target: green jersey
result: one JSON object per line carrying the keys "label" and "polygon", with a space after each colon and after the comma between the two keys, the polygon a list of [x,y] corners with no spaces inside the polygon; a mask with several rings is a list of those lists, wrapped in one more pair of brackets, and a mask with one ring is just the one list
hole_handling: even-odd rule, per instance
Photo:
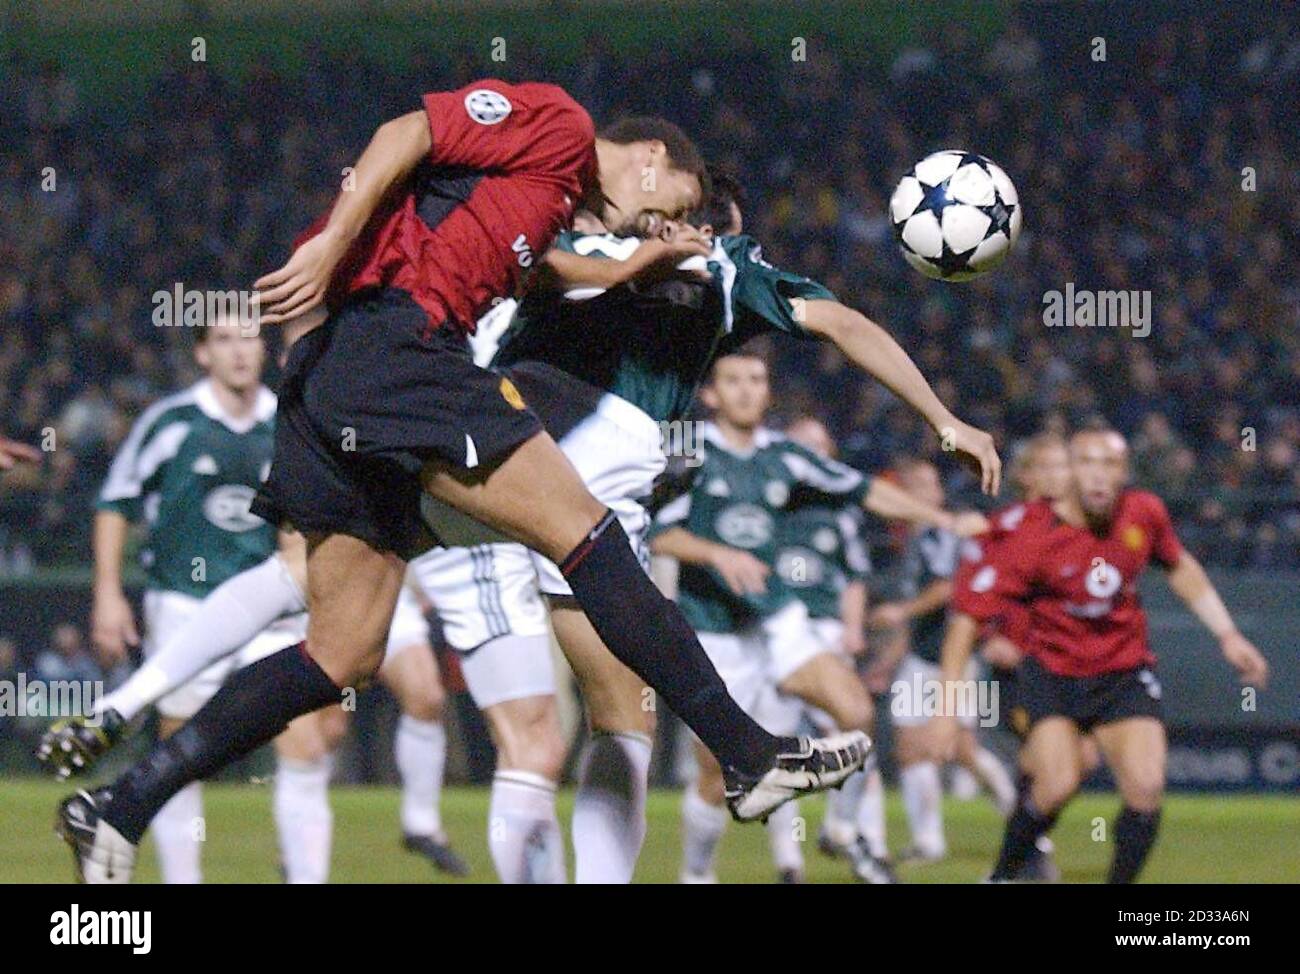
{"label": "green jersey", "polygon": [[141,555],[150,588],[202,597],[227,579],[267,559],[276,549],[276,530],[249,510],[253,497],[269,472],[273,448],[273,424],[277,398],[267,389],[260,389],[252,415],[236,419],[224,413],[207,379],[189,388],[159,401],[141,415],[116,455],[96,507],[118,512],[132,522],[144,520],[149,530]]}
{"label": "green jersey", "polygon": [[[792,299],[835,299],[829,290],[808,278],[781,271],[763,260],[760,246],[749,236],[716,237],[710,255],[685,261],[683,269],[707,269],[709,280],[670,280],[651,285],[630,284],[606,290],[597,287],[572,289],[564,294],[536,290],[523,299],[490,365],[506,369],[527,362],[541,362],[579,379],[602,392],[611,392],[634,404],[656,421],[670,421],[683,416],[714,359],[735,349],[758,334],[774,330],[804,337]],[[626,261],[641,243],[638,238],[562,232],[552,245],[578,255]]]}
{"label": "green jersey", "polygon": [[[961,541],[955,534],[933,527],[928,527],[911,535],[904,553],[901,569],[900,598],[913,599],[936,581],[952,579],[958,563]],[[947,619],[947,606],[942,606],[924,615],[912,619],[910,627],[910,651],[927,662],[938,664],[941,658],[941,647]]]}
{"label": "green jersey", "polygon": [[[852,467],[823,458],[769,430],[759,430],[753,450],[744,454],[730,448],[715,425],[706,424],[703,434],[704,451],[696,467],[685,468],[675,488],[685,491],[662,505],[655,520],[654,533],[679,526],[700,537],[748,552],[771,567],[776,565],[781,544],[778,524],[793,510],[816,503],[838,508],[863,502],[870,488],[870,480]],[[778,571],[769,575],[765,593],[738,597],[711,567],[682,564],[678,584],[678,600],[686,618],[697,631],[717,633],[737,632],[777,611],[798,597]]]}
{"label": "green jersey", "polygon": [[840,597],[851,583],[865,580],[871,569],[868,551],[863,539],[863,510],[855,506],[836,508],[822,504],[806,504],[787,511],[778,521],[779,544],[774,567],[776,573],[807,607],[811,618],[841,618]]}

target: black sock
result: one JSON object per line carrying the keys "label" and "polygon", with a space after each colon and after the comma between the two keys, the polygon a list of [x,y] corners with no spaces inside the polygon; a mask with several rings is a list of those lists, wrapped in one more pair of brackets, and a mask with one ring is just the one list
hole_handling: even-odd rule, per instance
{"label": "black sock", "polygon": [[1112,884],[1127,884],[1133,882],[1142,868],[1155,841],[1161,814],[1160,810],[1145,813],[1125,806],[1116,822],[1114,828],[1116,845],[1108,880]]}
{"label": "black sock", "polygon": [[131,843],[138,843],[152,819],[163,805],[185,785],[213,774],[228,763],[273,739],[296,717],[340,700],[341,691],[298,643],[237,671],[207,704],[177,732],[155,746],[148,756],[128,770],[111,787],[111,797],[102,817]]}
{"label": "black sock", "polygon": [[992,874],[991,879],[1009,880],[1016,878],[1022,868],[1037,852],[1036,841],[1051,829],[1057,817],[1057,813],[1044,814],[1037,809],[1030,797],[1025,777],[1026,785],[1014,810],[1006,823],[1003,841],[998,860]]}
{"label": "black sock", "polygon": [[559,566],[590,622],[612,653],[653,688],[725,767],[751,774],[765,773],[778,749],[779,740],[765,731],[738,707],[693,632],[673,603],[662,595],[645,573],[615,515],[610,511],[586,538]]}
{"label": "black sock", "polygon": [[[1031,785],[1031,777],[1022,770],[1016,781],[1017,805],[1028,796]],[[1035,839],[1035,844],[1025,857],[1025,866],[1032,864],[1043,855]]]}

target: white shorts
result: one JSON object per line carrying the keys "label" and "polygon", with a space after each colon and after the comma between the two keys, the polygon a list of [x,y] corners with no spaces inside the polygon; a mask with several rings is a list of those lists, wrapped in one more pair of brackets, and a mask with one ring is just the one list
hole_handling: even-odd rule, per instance
{"label": "white shorts", "polygon": [[[307,618],[305,612],[279,619],[239,650],[208,667],[189,682],[163,697],[157,702],[157,711],[164,717],[187,721],[212,698],[231,672],[305,639]],[[158,590],[147,590],[143,601],[145,632],[143,648],[146,659],[166,645],[174,634],[197,612],[203,600],[180,593]]]}
{"label": "white shorts", "polygon": [[801,602],[793,602],[762,622],[738,634],[698,633],[700,641],[731,695],[745,712],[772,734],[787,735],[797,733],[807,706],[801,699],[781,692],[778,687],[783,680],[815,656],[827,650],[812,631],[806,609]]}
{"label": "white shorts", "polygon": [[416,594],[406,585],[402,586],[388,635],[384,661],[388,661],[405,649],[414,645],[428,645],[430,641],[429,624],[422,610]]}
{"label": "white shorts", "polygon": [[[912,653],[908,653],[901,662],[892,682],[890,692],[890,709],[892,722],[895,726],[906,727],[924,726],[932,718],[934,711],[928,704],[930,699],[942,691],[942,671],[940,665],[926,661]],[[959,725],[965,728],[975,728],[980,717],[975,713],[962,714],[958,718]],[[973,658],[968,663],[964,676],[965,680],[975,680],[978,676],[978,665]]]}
{"label": "white shorts", "polygon": [[[448,644],[462,654],[462,667],[472,695],[480,708],[507,700],[555,693],[555,679],[548,643],[549,629],[542,594],[562,596],[572,593],[555,564],[519,544],[503,540],[481,524],[438,503],[425,501],[424,514],[441,539],[458,547],[438,548],[411,562],[412,577],[436,608]],[[593,413],[558,443],[595,498],[615,512],[644,569],[650,571],[646,537],[651,519],[642,504],[665,465],[658,425],[639,409],[615,395],[606,395]]]}
{"label": "white shorts", "polygon": [[555,696],[557,684],[548,634],[528,635],[509,634],[487,641],[471,651],[461,653],[459,658],[466,685],[477,707],[481,710],[503,702],[537,696]]}
{"label": "white shorts", "polygon": [[844,624],[840,619],[827,617],[825,618],[810,618],[809,624],[813,634],[825,651],[843,655],[843,646]]}
{"label": "white shorts", "polygon": [[521,545],[508,541],[468,547],[439,548],[423,554],[409,564],[412,578],[436,609],[448,645],[464,654],[505,635],[546,637],[549,631],[545,607],[539,593],[537,576],[531,552]]}

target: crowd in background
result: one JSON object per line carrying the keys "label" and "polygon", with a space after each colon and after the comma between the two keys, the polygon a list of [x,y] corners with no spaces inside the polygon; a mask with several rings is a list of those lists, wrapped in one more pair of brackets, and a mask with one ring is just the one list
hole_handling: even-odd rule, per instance
{"label": "crowd in background", "polygon": [[[202,62],[162,75],[130,112],[101,108],[60,66],[14,57],[0,69],[0,428],[37,445],[55,437],[41,469],[8,473],[0,483],[0,573],[87,562],[92,501],[115,448],[146,404],[196,377],[186,329],[154,327],[150,295],[161,289],[242,287],[282,262],[292,237],[330,203],[341,170],[354,159],[379,121],[416,107],[418,92],[453,87],[486,74],[562,82],[601,124],[627,112],[659,112],[677,121],[747,186],[746,224],[772,262],[821,280],[896,335],[957,414],[994,432],[1005,447],[1042,428],[1064,428],[1101,414],[1130,437],[1136,482],[1166,496],[1188,546],[1212,565],[1300,568],[1300,207],[1300,136],[1290,114],[1300,71],[1300,33],[1280,16],[1257,36],[1212,30],[1197,20],[1171,21],[1104,51],[1040,18],[1013,19],[993,44],[976,44],[955,22],[908,42],[890,59],[834,51],[809,37],[804,59],[735,31],[682,49],[625,58],[608,38],[594,37],[571,65],[537,63],[516,44],[507,63],[430,54],[396,72],[354,56],[314,52],[301,73],[256,66],[238,83]],[[1025,233],[1003,269],[963,286],[928,282],[902,262],[885,206],[896,180],[928,152],[953,146],[982,152],[1010,172],[1024,205]],[[939,455],[937,440],[880,387],[861,378],[830,347],[784,341],[776,345],[779,408],[786,415],[811,410],[827,419],[849,461],[874,471],[902,454]],[[1118,328],[1047,328],[1044,293],[1078,288],[1150,291],[1153,321],[1146,338]],[[947,463],[950,496],[974,500],[967,474]]]}

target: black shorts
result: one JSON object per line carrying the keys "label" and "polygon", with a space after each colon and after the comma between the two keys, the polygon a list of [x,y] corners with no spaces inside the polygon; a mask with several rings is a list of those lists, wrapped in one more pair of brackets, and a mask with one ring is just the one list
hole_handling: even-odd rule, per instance
{"label": "black shorts", "polygon": [[997,682],[999,694],[999,708],[1004,717],[1002,721],[1003,726],[1023,741],[1027,735],[1029,727],[1029,718],[1023,703],[1022,684],[1020,677],[1020,666],[1008,668],[989,665],[989,679]]}
{"label": "black shorts", "polygon": [[1019,666],[1015,706],[1024,709],[1028,728],[1047,717],[1058,716],[1071,720],[1085,733],[1095,726],[1138,717],[1162,719],[1161,688],[1153,669],[1146,666],[1089,677],[1071,677],[1054,674],[1032,657],[1027,657]]}
{"label": "black shorts", "polygon": [[270,475],[253,505],[253,512],[275,524],[287,523],[300,531],[351,535],[410,560],[434,543],[420,516],[420,470],[430,460],[464,468],[492,465],[542,428],[508,379],[474,365],[466,336],[448,325],[426,334],[426,314],[403,290],[385,289],[360,293],[291,348],[279,397],[274,456]]}

